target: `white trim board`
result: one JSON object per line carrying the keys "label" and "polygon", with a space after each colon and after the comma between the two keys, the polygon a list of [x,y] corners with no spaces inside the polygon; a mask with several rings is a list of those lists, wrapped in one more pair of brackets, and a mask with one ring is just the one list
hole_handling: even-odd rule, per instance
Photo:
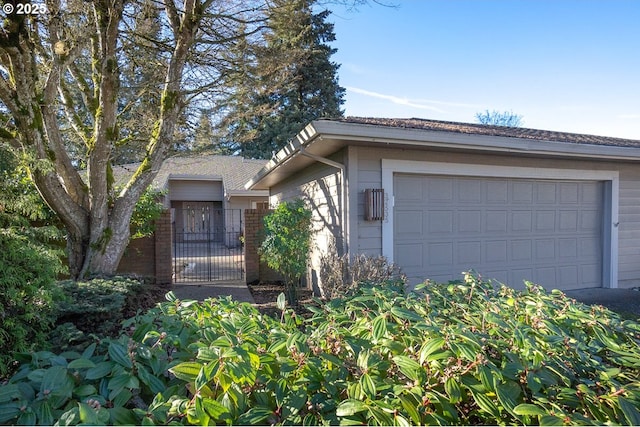
{"label": "white trim board", "polygon": [[382,224],[382,253],[390,262],[394,262],[393,246],[394,240],[393,210],[394,206],[394,173],[413,173],[427,175],[443,175],[481,177],[534,179],[603,181],[605,183],[604,196],[605,205],[603,212],[605,226],[603,236],[603,287],[610,288],[618,288],[618,216],[619,194],[619,171],[607,170],[606,171],[571,169],[522,167],[512,166],[488,165],[402,160],[382,159],[382,186],[389,199],[390,204],[387,217]]}

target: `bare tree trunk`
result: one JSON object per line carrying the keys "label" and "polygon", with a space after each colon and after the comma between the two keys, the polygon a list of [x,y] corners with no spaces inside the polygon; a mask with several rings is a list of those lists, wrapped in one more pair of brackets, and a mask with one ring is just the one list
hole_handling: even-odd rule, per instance
{"label": "bare tree trunk", "polygon": [[[91,244],[88,249],[81,276],[98,273],[107,274],[114,274],[129,241],[130,234],[129,223],[136,202],[155,177],[165,159],[174,130],[183,106],[181,96],[182,75],[190,48],[193,44],[200,19],[197,1],[187,0],[181,17],[173,3],[169,1],[166,6],[168,15],[175,17],[177,25],[172,25],[176,40],[176,45],[168,65],[162,96],[159,119],[156,125],[156,131],[147,145],[147,154],[133,177],[118,196],[109,212],[107,220],[98,214],[92,217]],[[115,109],[112,123],[115,127]],[[106,138],[109,134],[107,126]]]}
{"label": "bare tree trunk", "polygon": [[[19,147],[30,168],[30,174],[41,196],[57,214],[66,228],[70,274],[74,279],[99,274],[107,275],[115,273],[130,237],[130,220],[136,203],[155,177],[168,153],[177,123],[184,106],[184,72],[206,9],[211,23],[225,21],[217,9],[232,8],[226,18],[231,27],[220,24],[222,32],[207,28],[204,32],[210,46],[227,43],[234,37],[233,26],[240,24],[242,13],[253,13],[256,9],[248,2],[215,2],[211,0],[162,0],[153,3],[164,8],[163,34],[157,45],[166,68],[160,104],[154,115],[157,119],[149,138],[142,164],[118,193],[113,187],[111,163],[119,137],[119,115],[122,111],[119,63],[122,59],[123,40],[119,32],[132,22],[123,18],[128,0],[94,0],[90,2],[75,0],[46,0],[48,11],[47,16],[8,15],[0,26],[0,126],[7,127],[1,135],[14,134],[14,145]],[[79,156],[86,165],[86,171],[79,172],[68,151],[69,140],[63,132],[73,132],[86,151]]]}

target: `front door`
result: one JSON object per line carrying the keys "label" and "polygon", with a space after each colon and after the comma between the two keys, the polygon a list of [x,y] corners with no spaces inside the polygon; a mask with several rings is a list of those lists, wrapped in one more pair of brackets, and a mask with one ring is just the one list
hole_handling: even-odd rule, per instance
{"label": "front door", "polygon": [[185,202],[182,213],[183,221],[183,238],[187,241],[212,241],[216,223],[216,211],[220,216],[219,210],[215,210],[213,202]]}

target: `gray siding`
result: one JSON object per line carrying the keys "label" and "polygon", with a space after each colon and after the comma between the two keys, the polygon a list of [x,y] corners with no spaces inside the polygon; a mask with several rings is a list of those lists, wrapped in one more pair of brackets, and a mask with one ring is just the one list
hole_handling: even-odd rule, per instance
{"label": "gray siding", "polygon": [[392,159],[422,161],[529,167],[595,170],[617,170],[620,174],[619,209],[618,287],[640,286],[640,167],[633,163],[605,161],[591,161],[528,158],[524,157],[475,154],[466,154],[432,151],[389,149],[374,149],[354,146],[349,153],[356,158],[351,162],[357,165],[357,174],[351,174],[357,179],[350,181],[351,191],[357,187],[357,211],[350,215],[352,240],[351,250],[363,253],[380,254],[382,250],[382,223],[378,221],[369,222],[364,220],[364,190],[368,188],[382,188],[381,164],[382,159]]}
{"label": "gray siding", "polygon": [[[341,197],[342,187],[339,169],[320,163],[316,163],[275,186],[270,190],[271,194],[270,201],[272,206],[276,206],[279,202],[301,198],[312,211],[312,225],[313,231],[312,252],[310,256],[310,278],[313,286],[317,287],[321,266],[321,259],[328,254],[336,250],[340,255],[342,246],[341,225]],[[343,158],[341,153],[331,159],[342,163]]]}
{"label": "gray siding", "polygon": [[169,196],[170,200],[193,201],[223,201],[223,192],[222,181],[196,180],[169,180]]}
{"label": "gray siding", "polygon": [[[371,153],[364,154],[366,150],[359,150],[358,152],[364,155],[358,156],[357,191],[357,220],[355,228],[352,232],[357,235],[357,244],[355,246],[357,253],[375,256],[380,255],[382,248],[382,230],[380,221],[366,221],[364,215],[365,212],[364,193],[366,189],[374,189],[381,188],[381,159]],[[385,206],[388,207],[388,200],[385,200]],[[350,219],[354,222],[354,216]],[[389,197],[388,193],[385,197]]]}
{"label": "gray siding", "polygon": [[619,225],[618,229],[619,237],[619,279],[620,287],[632,287],[640,285],[640,171],[638,165],[620,165],[620,172]]}

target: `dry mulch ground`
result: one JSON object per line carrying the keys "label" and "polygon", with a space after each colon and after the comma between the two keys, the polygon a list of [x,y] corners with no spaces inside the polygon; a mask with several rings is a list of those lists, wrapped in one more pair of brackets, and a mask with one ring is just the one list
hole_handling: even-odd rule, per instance
{"label": "dry mulch ground", "polygon": [[[279,294],[284,292],[284,284],[280,282],[254,282],[247,285],[251,293],[255,302],[254,306],[262,313],[273,315],[279,315],[280,313],[276,305],[276,301]],[[155,303],[165,301],[164,295],[169,289],[161,287],[149,287],[143,295],[137,297],[142,300],[138,308],[147,309],[153,307]],[[298,289],[298,295],[299,301],[297,305],[294,309],[299,314],[304,315],[310,313],[304,307],[305,305],[312,304],[312,291],[308,289]],[[188,297],[196,299],[196,297]]]}
{"label": "dry mulch ground", "polygon": [[[284,284],[277,282],[255,282],[248,285],[250,291],[253,297],[255,302],[254,306],[262,313],[273,315],[280,313],[276,305],[276,301],[279,294],[284,292]],[[299,288],[298,291],[298,305],[293,309],[299,314],[304,315],[309,313],[304,307],[304,306],[312,303],[312,290]]]}

